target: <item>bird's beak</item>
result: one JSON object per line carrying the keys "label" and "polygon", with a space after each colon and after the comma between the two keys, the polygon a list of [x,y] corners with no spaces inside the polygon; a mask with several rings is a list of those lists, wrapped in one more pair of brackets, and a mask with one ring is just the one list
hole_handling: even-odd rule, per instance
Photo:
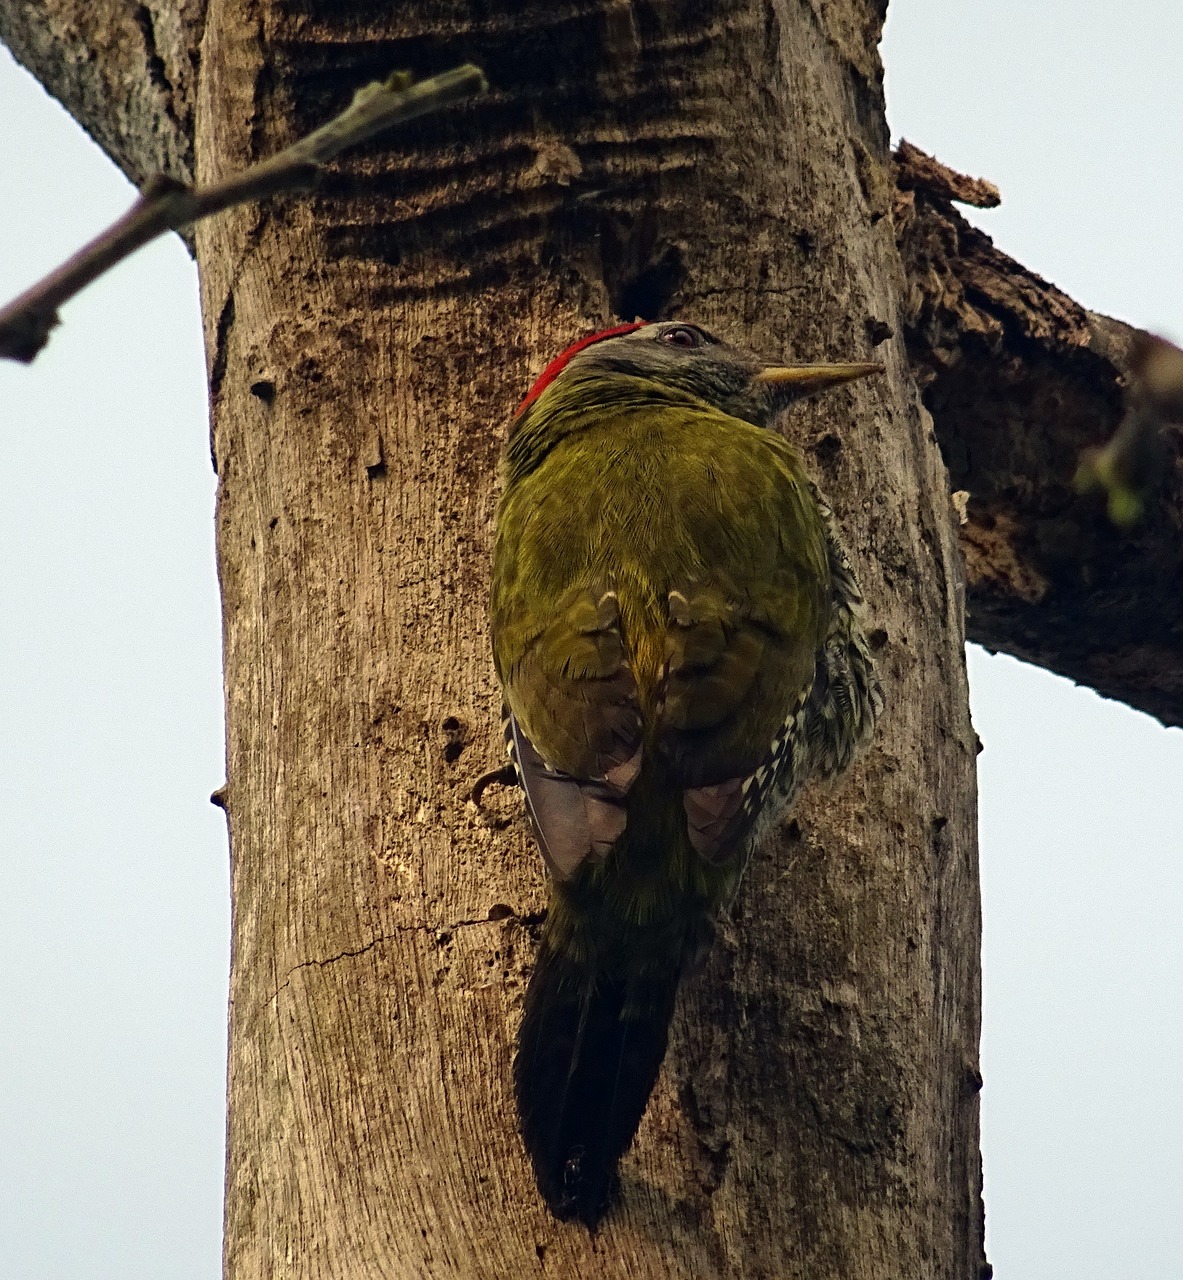
{"label": "bird's beak", "polygon": [[754,382],[790,398],[802,397],[867,376],[884,373],[884,366],[874,363],[835,363],[792,366],[774,366],[766,368],[755,375]]}

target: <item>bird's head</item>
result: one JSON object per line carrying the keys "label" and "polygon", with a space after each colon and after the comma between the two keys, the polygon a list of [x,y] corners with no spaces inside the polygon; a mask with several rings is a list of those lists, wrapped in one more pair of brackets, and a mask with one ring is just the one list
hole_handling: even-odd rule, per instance
{"label": "bird's head", "polygon": [[769,426],[785,406],[805,396],[882,371],[883,367],[874,363],[776,364],[721,340],[697,325],[674,322],[625,324],[590,336],[572,345],[547,367],[517,409],[517,421],[556,381],[587,377],[621,375],[656,383],[699,398],[733,416],[760,426]]}

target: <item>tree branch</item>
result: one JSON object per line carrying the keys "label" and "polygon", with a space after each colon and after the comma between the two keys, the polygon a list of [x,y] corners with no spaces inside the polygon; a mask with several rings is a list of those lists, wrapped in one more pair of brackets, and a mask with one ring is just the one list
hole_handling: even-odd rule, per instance
{"label": "tree branch", "polygon": [[79,122],[135,185],[141,188],[155,173],[164,173],[182,183],[194,180],[193,118],[197,57],[207,0],[87,0],[0,0],[0,41]]}
{"label": "tree branch", "polygon": [[1124,324],[1089,311],[1003,253],[951,207],[971,183],[904,143],[896,154],[895,231],[910,283],[905,338],[958,498],[968,583],[968,636],[993,650],[1007,652],[1070,677],[1174,725],[1183,724],[1183,435],[1161,397],[1155,427],[1157,460],[1149,476],[1138,474],[1145,514],[1129,530],[1114,525],[1106,512],[1106,492],[1080,494],[1074,481],[1087,450],[1126,449],[1114,439],[1127,410],[1126,388],[1139,352],[1169,347]]}
{"label": "tree branch", "polygon": [[399,72],[359,90],[350,106],[333,120],[271,158],[199,191],[163,175],[152,180],[130,210],[69,260],[0,311],[0,356],[30,363],[46,343],[63,304],[106,271],[157,236],[239,204],[314,185],[323,164],[340,152],[394,125],[448,106],[487,88],[481,70],[468,64],[412,86],[408,74]]}

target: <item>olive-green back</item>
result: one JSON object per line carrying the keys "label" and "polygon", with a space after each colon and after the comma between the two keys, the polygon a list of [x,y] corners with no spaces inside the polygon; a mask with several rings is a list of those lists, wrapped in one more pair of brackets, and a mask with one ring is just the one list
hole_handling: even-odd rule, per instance
{"label": "olive-green back", "polygon": [[578,779],[601,778],[640,750],[648,774],[658,768],[675,789],[708,787],[758,771],[779,731],[808,695],[830,616],[830,588],[825,529],[798,456],[781,435],[726,415],[705,402],[640,378],[568,375],[551,385],[518,424],[507,451],[494,561],[491,618],[495,661],[509,710],[547,767]]}

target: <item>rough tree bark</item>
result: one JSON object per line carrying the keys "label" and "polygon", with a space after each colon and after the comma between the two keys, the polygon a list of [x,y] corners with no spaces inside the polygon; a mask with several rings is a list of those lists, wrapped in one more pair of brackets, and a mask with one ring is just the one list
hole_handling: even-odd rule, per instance
{"label": "rough tree bark", "polygon": [[200,35],[204,20],[205,0],[48,0],[37,4],[8,0],[0,6],[0,40],[71,112],[137,187],[160,171],[185,182],[193,179],[194,131],[193,107]]}
{"label": "rough tree bark", "polygon": [[[280,147],[340,106],[355,86],[401,65],[425,74],[472,57],[495,87],[482,105],[426,121],[340,165],[316,198],[233,212],[197,229],[209,358],[226,665],[228,783],[234,898],[226,1261],[228,1276],[623,1276],[976,1277],[984,1272],[977,1134],[978,918],[972,737],[963,671],[963,589],[949,482],[902,343],[923,368],[924,294],[903,268],[921,260],[895,197],[876,48],[885,5],[866,0],[755,3],[502,0],[481,4],[210,0],[209,5],[0,4],[0,32],[135,177],[161,166],[207,180]],[[805,358],[883,358],[890,376],[800,410],[787,425],[836,505],[874,613],[889,708],[877,745],[838,789],[811,797],[753,868],[709,968],[684,992],[663,1077],[626,1169],[623,1202],[597,1237],[551,1222],[537,1201],[511,1119],[509,1053],[544,889],[514,795],[500,797],[492,823],[465,804],[470,779],[499,756],[484,608],[495,465],[508,411],[532,373],[573,335],[616,316],[692,315],[760,349]],[[942,347],[956,346],[958,317],[942,311]]]}
{"label": "rough tree bark", "polygon": [[1109,440],[1120,422],[1131,341],[1137,330],[1086,309],[1000,251],[952,207],[951,197],[966,181],[905,143],[896,154],[895,224],[910,285],[904,311],[908,353],[932,415],[953,488],[967,493],[961,535],[968,585],[968,637],[1056,671],[1157,716],[1165,725],[1183,725],[1183,426],[1165,428],[1162,474],[1144,518],[1133,531],[1119,530],[1106,516],[1103,500],[1075,493],[1072,480],[1083,449]]}

